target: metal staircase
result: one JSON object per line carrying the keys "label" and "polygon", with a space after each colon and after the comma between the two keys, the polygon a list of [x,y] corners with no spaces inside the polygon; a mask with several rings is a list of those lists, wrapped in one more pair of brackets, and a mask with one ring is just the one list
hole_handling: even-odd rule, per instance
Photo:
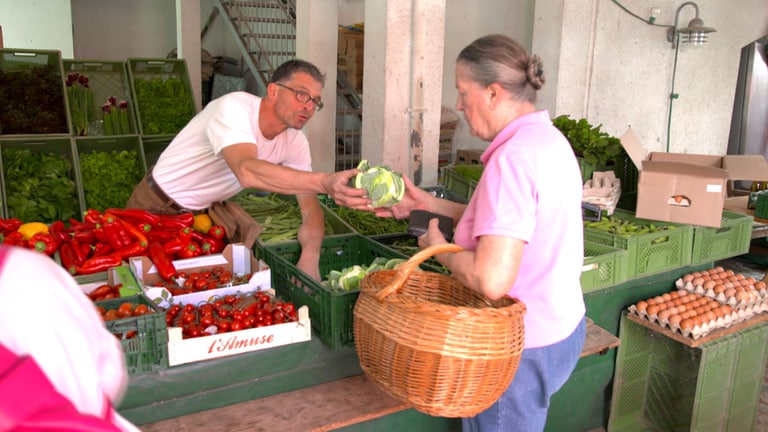
{"label": "metal staircase", "polygon": [[[296,56],[296,0],[259,0],[241,1],[213,0],[215,12],[223,16],[240,50],[243,61],[249,71],[257,80],[261,92],[263,92],[273,72],[280,64]],[[337,75],[337,109],[336,132],[337,143],[336,170],[342,170],[355,167],[360,160],[360,137],[362,113],[362,97],[340,71]]]}

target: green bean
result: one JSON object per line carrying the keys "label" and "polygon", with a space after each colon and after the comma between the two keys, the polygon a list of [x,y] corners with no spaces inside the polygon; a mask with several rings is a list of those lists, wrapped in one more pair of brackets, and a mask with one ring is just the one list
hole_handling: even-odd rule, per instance
{"label": "green bean", "polygon": [[[295,240],[298,236],[298,230],[302,222],[301,212],[296,201],[281,197],[276,194],[270,194],[266,196],[260,196],[248,194],[240,194],[234,200],[257,222],[261,225],[262,229],[259,240],[264,243],[271,243],[280,241]],[[326,219],[325,226],[325,236],[334,234],[333,228]]]}

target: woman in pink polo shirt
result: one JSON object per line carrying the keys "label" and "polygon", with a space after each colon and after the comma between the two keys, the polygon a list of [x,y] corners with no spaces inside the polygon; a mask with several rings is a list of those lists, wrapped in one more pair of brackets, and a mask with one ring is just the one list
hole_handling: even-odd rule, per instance
{"label": "woman in pink polo shirt", "polygon": [[[491,143],[481,156],[485,169],[467,206],[435,197],[416,187],[406,178],[407,192],[402,203],[390,210],[377,209],[377,214],[407,217],[412,209],[421,209],[452,216],[455,224],[454,242],[467,250],[460,253],[444,253],[436,256],[464,285],[492,299],[508,296],[519,299],[526,305],[525,328],[525,346],[519,368],[511,385],[495,404],[475,417],[464,419],[464,431],[540,431],[544,429],[551,396],[562,387],[576,366],[585,338],[585,308],[580,283],[583,262],[582,187],[580,171],[573,152],[566,138],[553,126],[549,113],[535,109],[536,92],[545,83],[540,58],[529,54],[519,43],[503,35],[490,35],[476,40],[462,50],[457,59],[455,75],[458,98],[456,108],[463,113],[472,134]],[[423,247],[446,242],[434,219],[418,244]]]}

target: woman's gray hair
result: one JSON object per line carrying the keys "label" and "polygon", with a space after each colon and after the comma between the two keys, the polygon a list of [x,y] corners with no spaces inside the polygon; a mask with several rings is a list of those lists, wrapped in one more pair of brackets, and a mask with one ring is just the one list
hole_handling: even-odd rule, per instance
{"label": "woman's gray hair", "polygon": [[471,80],[485,86],[497,83],[513,95],[515,100],[536,103],[536,93],[545,83],[540,56],[530,55],[520,43],[504,35],[494,34],[476,39],[459,53],[457,62],[467,66]]}

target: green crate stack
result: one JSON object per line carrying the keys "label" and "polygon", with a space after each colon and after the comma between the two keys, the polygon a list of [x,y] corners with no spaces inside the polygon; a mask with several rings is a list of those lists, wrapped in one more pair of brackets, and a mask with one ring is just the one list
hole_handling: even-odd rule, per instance
{"label": "green crate stack", "polygon": [[621,344],[618,349],[608,429],[615,432],[678,431],[746,431],[753,430],[765,368],[768,339],[768,323],[763,322],[695,347],[690,347],[658,333],[628,319],[625,313],[620,324]]}
{"label": "green crate stack", "polygon": [[627,271],[627,252],[626,250],[588,241],[584,241],[584,260],[582,272],[580,279],[583,293],[591,292],[606,287],[621,283],[627,279],[626,269]]}
{"label": "green crate stack", "polygon": [[478,184],[478,180],[484,169],[484,165],[455,165],[442,168],[442,182],[445,187],[459,197],[469,200]]}
{"label": "green crate stack", "polygon": [[[59,220],[67,221],[69,217],[80,219],[86,209],[82,192],[75,149],[72,137],[61,135],[41,135],[0,139],[0,171],[3,212],[6,217],[17,217],[27,222],[35,221],[49,223]],[[9,166],[12,162],[10,154],[21,150],[25,156],[43,163],[39,158],[52,155],[56,161],[59,157],[69,164],[68,178],[72,185],[72,190],[44,190],[42,185],[56,186],[57,189],[66,185],[63,177],[55,181],[52,171],[40,172],[38,176],[31,176],[26,172],[23,179],[9,172]],[[55,202],[55,215],[43,210],[39,202],[34,201],[36,198],[35,194],[39,194],[39,199],[48,202]],[[15,182],[27,182],[19,191],[12,191]],[[19,199],[24,203],[24,208],[19,207],[14,203]],[[28,220],[28,214],[40,214],[33,220]],[[22,160],[24,165],[28,166],[26,160]]]}
{"label": "green crate stack", "polygon": [[[87,210],[91,208],[102,211],[108,208],[123,208],[131,194],[135,185],[139,183],[147,171],[144,150],[139,135],[121,135],[123,136],[99,137],[76,137],[75,141],[84,201]],[[125,151],[135,155],[135,165],[132,171],[118,173],[111,169],[109,165],[101,166],[101,171],[97,171],[98,165],[82,167],[84,157],[93,156],[101,152],[112,157],[106,160],[116,161],[119,155],[123,155]],[[121,158],[128,162],[130,158]],[[94,205],[100,202],[104,205]],[[107,175],[112,172],[111,176]]]}
{"label": "green crate stack", "polygon": [[612,217],[616,219],[647,225],[653,224],[674,227],[671,229],[629,236],[611,233],[588,227],[584,227],[584,239],[588,241],[627,250],[627,279],[653,274],[689,265],[692,258],[693,234],[693,226],[689,225],[646,220],[635,217],[633,213],[617,209]]}
{"label": "green crate stack", "polygon": [[753,217],[723,210],[722,222],[720,228],[696,226],[694,230],[692,257],[692,264],[701,264],[744,254],[749,251],[752,235]]}
{"label": "green crate stack", "polygon": [[136,305],[143,304],[148,306],[151,312],[137,317],[129,317],[105,322],[105,326],[112,334],[123,335],[129,332],[137,332],[133,338],[120,338],[126,362],[126,366],[129,374],[137,374],[166,369],[168,365],[168,336],[164,312],[144,295],[138,295],[95,302],[95,304],[107,310],[116,309],[122,304],[127,302]]}
{"label": "green crate stack", "polygon": [[143,136],[164,136],[177,134],[197,112],[187,65],[185,59],[128,58],[127,65],[132,98],[139,127],[139,134]]}
{"label": "green crate stack", "polygon": [[154,165],[155,165],[161,154],[168,146],[174,138],[174,135],[158,135],[154,136],[142,136],[141,139],[144,156],[145,165],[148,172]]}
{"label": "green crate stack", "polygon": [[118,103],[122,101],[128,101],[128,129],[124,134],[128,135],[139,133],[136,122],[134,105],[127,71],[125,62],[119,61],[91,60],[83,60],[63,59],[64,74],[76,73],[87,76],[89,87],[93,94],[96,113],[96,118],[100,119],[99,126],[88,131],[88,135],[105,135],[103,123],[103,114],[102,107],[110,97],[115,97]]}
{"label": "green crate stack", "polygon": [[757,197],[756,203],[754,211],[754,218],[768,219],[768,193],[760,193]]}
{"label": "green crate stack", "polygon": [[[295,267],[302,250],[298,242],[284,242],[263,246],[263,259],[271,269],[273,286],[280,297],[289,300],[299,306],[308,305],[313,329],[321,341],[333,349],[353,344],[353,311],[359,292],[333,292]],[[348,234],[324,238],[320,253],[320,274],[324,277],[332,270],[340,270],[355,265],[369,265],[376,257],[393,258],[406,258],[406,257],[368,238],[358,234]]]}
{"label": "green crate stack", "polygon": [[[12,136],[72,134],[63,70],[61,52],[52,50],[31,50],[0,48],[0,135]],[[12,113],[29,112],[28,117],[14,121],[10,120]],[[31,106],[29,94],[36,94],[40,103],[35,106]],[[26,87],[20,89],[14,88],[19,83],[28,86],[35,86],[34,90]],[[27,78],[21,79],[22,74]]]}

